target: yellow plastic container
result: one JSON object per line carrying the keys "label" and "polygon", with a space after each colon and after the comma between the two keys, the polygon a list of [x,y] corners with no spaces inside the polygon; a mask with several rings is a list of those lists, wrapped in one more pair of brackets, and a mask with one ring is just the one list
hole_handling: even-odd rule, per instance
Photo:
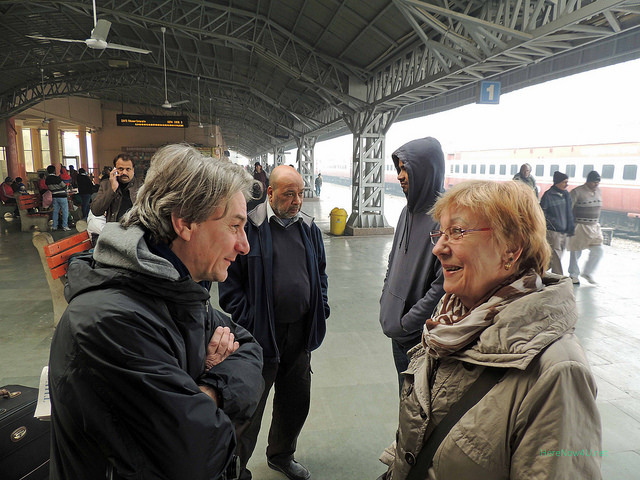
{"label": "yellow plastic container", "polygon": [[345,228],[346,224],[347,214],[346,210],[337,207],[331,210],[330,217],[330,233],[334,235],[343,235]]}

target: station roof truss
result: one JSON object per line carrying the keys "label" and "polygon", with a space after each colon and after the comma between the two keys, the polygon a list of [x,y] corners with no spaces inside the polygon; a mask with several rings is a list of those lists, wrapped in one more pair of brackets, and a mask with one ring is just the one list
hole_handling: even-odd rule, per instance
{"label": "station roof truss", "polygon": [[[112,21],[107,41],[152,51],[148,54],[112,49],[92,49],[84,44],[35,39],[30,36],[86,40],[94,25],[92,0],[0,0],[0,118],[15,116],[44,99],[73,95],[120,103],[129,113],[168,114],[161,106],[165,99],[161,26],[166,28],[166,95],[171,102],[190,101],[168,111],[218,125],[227,143],[236,145],[239,152],[251,158],[272,150],[277,146],[293,146],[297,137],[327,135],[345,126],[345,119],[363,112],[401,110],[566,53],[640,29],[640,1],[622,0],[229,0],[96,0],[97,18]],[[631,50],[640,51],[640,35],[634,35]]]}

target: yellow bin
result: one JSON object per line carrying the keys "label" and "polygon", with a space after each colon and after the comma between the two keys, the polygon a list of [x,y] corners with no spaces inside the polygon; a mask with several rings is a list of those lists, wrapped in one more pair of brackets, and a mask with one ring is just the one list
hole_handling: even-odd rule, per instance
{"label": "yellow bin", "polygon": [[343,235],[345,228],[346,224],[347,214],[346,210],[337,207],[331,210],[330,217],[330,233],[334,235]]}

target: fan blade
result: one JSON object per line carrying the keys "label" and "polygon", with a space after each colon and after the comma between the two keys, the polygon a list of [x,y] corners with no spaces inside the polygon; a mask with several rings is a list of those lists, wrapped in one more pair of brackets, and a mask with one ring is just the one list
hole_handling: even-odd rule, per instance
{"label": "fan blade", "polygon": [[85,40],[66,39],[49,37],[31,35],[27,35],[27,37],[40,40],[48,40],[65,42],[70,43],[85,43]]}
{"label": "fan blade", "polygon": [[139,48],[122,45],[117,44],[113,43],[108,43],[106,47],[106,48],[132,52],[136,53],[145,54],[149,54],[152,52],[149,50],[141,49]]}
{"label": "fan blade", "polygon": [[176,102],[172,102],[171,105],[173,107],[180,105],[185,104],[190,102],[190,100],[183,100]]}
{"label": "fan blade", "polygon": [[111,26],[111,22],[107,20],[103,19],[98,19],[96,26],[92,29],[91,34],[92,39],[100,40],[106,42],[107,37]]}

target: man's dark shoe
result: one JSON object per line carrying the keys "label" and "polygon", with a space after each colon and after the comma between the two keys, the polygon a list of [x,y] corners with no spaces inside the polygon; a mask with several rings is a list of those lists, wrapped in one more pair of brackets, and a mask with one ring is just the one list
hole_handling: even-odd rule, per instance
{"label": "man's dark shoe", "polygon": [[304,466],[292,459],[283,463],[267,460],[268,466],[273,469],[282,473],[291,480],[308,480],[312,477],[310,473]]}

